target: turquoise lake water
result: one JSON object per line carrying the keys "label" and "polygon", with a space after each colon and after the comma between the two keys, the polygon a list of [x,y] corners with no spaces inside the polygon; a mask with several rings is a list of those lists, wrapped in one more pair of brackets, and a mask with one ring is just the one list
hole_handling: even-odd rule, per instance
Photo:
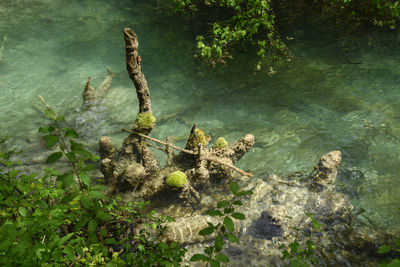
{"label": "turquoise lake water", "polygon": [[[287,42],[294,56],[293,61],[274,67],[277,73],[271,77],[264,73],[253,74],[254,55],[249,52],[237,53],[227,67],[210,68],[201,64],[194,58],[196,33],[192,32],[190,23],[156,8],[157,1],[109,0],[1,0],[0,8],[0,136],[8,135],[13,137],[11,143],[24,150],[27,158],[37,156],[43,151],[37,129],[46,123],[42,106],[36,97],[41,94],[53,108],[65,115],[70,126],[78,127],[85,141],[95,148],[99,136],[110,135],[117,145],[127,135],[119,130],[133,124],[138,109],[136,93],[125,69],[125,55],[122,29],[129,26],[138,33],[143,68],[150,87],[154,113],[159,123],[151,135],[162,140],[169,135],[175,136],[178,145],[182,145],[193,123],[197,122],[214,140],[221,135],[231,142],[251,132],[256,138],[255,148],[237,164],[241,168],[254,171],[258,178],[273,174],[287,175],[296,171],[310,172],[320,156],[332,150],[342,150],[343,160],[337,185],[340,190],[349,194],[356,209],[363,209],[366,222],[386,227],[399,225],[400,219],[400,92],[400,35],[395,31],[381,31],[371,30],[350,38],[337,33],[301,27],[284,31],[294,39]],[[82,91],[90,75],[94,86],[99,85],[106,74],[106,68],[112,68],[115,74],[111,90],[100,107],[85,116],[79,115]]]}

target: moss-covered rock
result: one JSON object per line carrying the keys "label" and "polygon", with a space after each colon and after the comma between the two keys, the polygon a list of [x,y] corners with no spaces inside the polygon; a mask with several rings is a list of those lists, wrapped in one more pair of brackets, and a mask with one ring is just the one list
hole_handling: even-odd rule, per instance
{"label": "moss-covered rock", "polygon": [[192,149],[198,147],[199,143],[200,144],[204,146],[207,146],[208,142],[208,136],[205,136],[204,132],[200,129],[195,129],[193,133],[190,136],[187,145],[187,147]]}
{"label": "moss-covered rock", "polygon": [[216,142],[214,146],[216,148],[223,148],[228,146],[228,142],[222,137],[219,137]]}
{"label": "moss-covered rock", "polygon": [[186,174],[180,171],[176,171],[167,175],[166,182],[167,185],[173,187],[182,188],[187,182],[187,178]]}
{"label": "moss-covered rock", "polygon": [[155,117],[153,116],[152,112],[147,112],[149,113],[139,113],[136,118],[135,124],[140,128],[152,128],[154,125],[156,121]]}

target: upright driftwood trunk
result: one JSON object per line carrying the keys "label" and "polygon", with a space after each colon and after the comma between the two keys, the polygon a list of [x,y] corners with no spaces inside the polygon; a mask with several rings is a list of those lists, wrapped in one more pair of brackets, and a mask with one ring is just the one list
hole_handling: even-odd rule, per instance
{"label": "upright driftwood trunk", "polygon": [[[114,189],[131,192],[131,197],[148,198],[162,192],[170,192],[182,199],[199,201],[200,197],[195,187],[203,188],[210,183],[210,178],[227,179],[235,171],[247,176],[252,176],[232,165],[243,156],[254,145],[254,136],[249,135],[223,148],[209,148],[210,137],[204,135],[203,131],[195,123],[189,135],[185,149],[174,146],[172,138],[167,138],[167,143],[149,136],[155,124],[155,119],[152,113],[150,94],[146,79],[141,68],[141,58],[138,53],[139,44],[136,33],[127,27],[123,30],[126,47],[126,64],[128,73],[135,86],[139,102],[139,112],[133,128],[123,130],[131,134],[124,141],[120,150],[116,151],[112,145],[110,137],[101,137],[99,141],[99,150],[101,157],[101,169],[107,183]],[[156,161],[146,142],[148,140],[165,145],[167,149],[163,149],[168,155],[167,165],[163,168],[157,165]],[[166,185],[165,177],[175,171],[183,172],[187,178],[187,182],[179,188]],[[174,155],[173,149],[180,150],[182,154]],[[86,91],[90,93],[90,81]]]}

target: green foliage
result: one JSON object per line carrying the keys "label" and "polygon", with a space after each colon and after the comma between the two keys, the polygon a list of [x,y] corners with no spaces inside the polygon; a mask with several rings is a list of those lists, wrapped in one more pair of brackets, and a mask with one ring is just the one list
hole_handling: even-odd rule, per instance
{"label": "green foliage", "polygon": [[[273,0],[173,0],[176,11],[192,15],[203,14],[204,18],[211,27],[208,33],[197,36],[197,47],[199,51],[199,56],[214,66],[218,63],[224,63],[232,57],[230,52],[237,46],[250,44],[257,48],[258,61],[255,66],[255,70],[260,70],[273,62],[285,59],[290,62],[291,56],[279,30],[283,25],[295,25],[300,19],[302,24],[306,19],[313,23],[327,23],[326,28],[330,26],[330,20],[341,22],[346,29],[360,27],[371,23],[377,26],[388,26],[393,29],[397,26],[400,18],[400,2],[383,0],[340,0],[318,1],[295,1]],[[275,72],[271,68],[270,75]],[[212,17],[208,14],[217,14]],[[294,38],[286,38],[289,40]]]}
{"label": "green foliage", "polygon": [[197,47],[200,51],[200,56],[213,65],[217,63],[225,63],[227,59],[232,58],[230,51],[233,46],[245,42],[249,42],[258,47],[258,51],[259,61],[256,67],[258,70],[269,61],[280,60],[282,56],[286,57],[289,56],[286,45],[282,42],[276,30],[275,15],[272,6],[272,0],[257,0],[259,1],[249,0],[245,1],[241,0],[174,0],[177,12],[194,12],[200,9],[210,9],[212,8],[220,10],[220,14],[230,14],[228,18],[222,20],[218,20],[212,23],[212,29],[209,37],[197,36]]}
{"label": "green foliage", "polygon": [[[302,266],[306,267],[312,265],[318,265],[319,260],[317,256],[313,254],[316,247],[313,243],[310,235],[303,245],[299,243],[299,233],[301,229],[298,227],[293,227],[296,233],[294,241],[289,244],[287,248],[279,247],[284,249],[282,251],[283,257],[282,255],[282,260],[287,262],[289,267],[296,266]],[[314,219],[312,213],[305,213],[307,217],[311,219],[312,224],[315,231],[320,231],[320,223]]]}
{"label": "green foliage", "polygon": [[221,253],[225,240],[227,239],[231,242],[239,243],[239,239],[234,232],[234,224],[233,219],[240,220],[245,220],[245,215],[239,212],[235,212],[236,207],[243,205],[241,199],[243,196],[250,195],[254,192],[250,191],[239,191],[239,185],[235,182],[230,183],[230,190],[234,197],[229,201],[221,201],[217,203],[217,209],[208,210],[207,215],[215,217],[223,217],[223,221],[215,225],[209,222],[207,227],[199,231],[199,235],[206,236],[214,234],[216,235],[213,245],[205,247],[204,254],[194,254],[189,261],[201,261],[206,262],[207,266],[220,266],[220,263],[227,263],[230,261],[228,256]]}
{"label": "green foliage", "polygon": [[186,174],[180,171],[176,171],[167,175],[166,179],[166,183],[168,186],[180,188],[184,186],[187,182],[187,178]]}
{"label": "green foliage", "polygon": [[[400,238],[396,238],[393,245],[388,245],[380,246],[378,249],[378,254],[387,254],[392,252],[399,253],[400,251]],[[390,258],[383,260],[380,265],[380,266],[385,267],[391,267],[400,266],[400,258],[393,258],[389,259]]]}
{"label": "green foliage", "polygon": [[[0,266],[149,266],[179,266],[185,251],[178,244],[160,242],[156,236],[166,230],[164,223],[173,219],[159,216],[153,211],[149,213],[145,212],[145,208],[148,203],[141,202],[121,204],[118,196],[111,198],[104,194],[105,187],[99,184],[93,185],[88,171],[95,169],[93,163],[99,159],[86,149],[84,145],[77,142],[78,134],[72,128],[64,127],[64,118],[48,108],[45,115],[52,121],[52,125],[39,128],[39,132],[43,133],[47,148],[59,148],[46,159],[47,164],[53,164],[64,157],[68,161],[69,170],[60,172],[50,167],[46,169],[44,177],[39,177],[35,174],[28,175],[16,169],[21,163],[11,159],[18,153],[14,150],[0,153],[0,178],[1,182],[0,193]],[[140,225],[139,235],[133,234],[130,229]],[[1,139],[0,145],[6,141]]]}
{"label": "green foliage", "polygon": [[223,148],[228,146],[228,142],[222,137],[219,137],[216,142],[214,146],[216,148]]}
{"label": "green foliage", "polygon": [[136,120],[135,122],[137,127],[142,128],[153,128],[156,121],[156,120],[152,113],[150,112],[146,113],[139,113],[136,118]]}

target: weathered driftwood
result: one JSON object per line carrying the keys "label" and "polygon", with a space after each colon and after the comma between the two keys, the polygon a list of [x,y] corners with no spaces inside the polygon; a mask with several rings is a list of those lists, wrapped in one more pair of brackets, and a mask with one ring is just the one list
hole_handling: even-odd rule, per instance
{"label": "weathered driftwood", "polygon": [[109,90],[111,86],[112,79],[114,75],[111,69],[109,68],[108,67],[107,72],[108,73],[103,81],[98,87],[99,88],[95,89],[91,86],[91,77],[88,77],[88,80],[82,94],[82,110],[87,110],[91,108],[95,105],[99,103],[105,96]]}
{"label": "weathered driftwood", "polygon": [[204,155],[204,151],[203,153],[201,153],[202,149],[201,146],[197,153],[191,150],[185,149],[175,146],[171,144],[143,134],[135,132],[135,131],[127,129],[123,129],[121,130],[127,132],[131,133],[136,134],[144,138],[152,141],[158,143],[162,144],[168,147],[170,147],[188,154],[194,155],[198,156],[200,161],[204,159],[205,160],[215,162],[228,167],[238,172],[243,175],[250,177],[252,177],[252,174],[244,171],[218,158],[211,156]]}
{"label": "weathered driftwood", "polygon": [[[130,28],[124,28],[124,33],[126,56],[126,63],[128,74],[135,86],[139,102],[139,113],[133,129],[124,129],[129,135],[123,142],[121,149],[116,152],[109,137],[101,137],[99,141],[99,149],[101,160],[101,170],[107,183],[114,189],[110,191],[121,191],[130,192],[131,197],[148,198],[163,192],[171,192],[186,202],[191,200],[200,201],[200,196],[196,187],[204,188],[204,185],[210,184],[211,179],[228,179],[235,171],[250,178],[252,175],[232,165],[239,160],[254,144],[254,136],[248,135],[226,147],[220,148],[208,148],[210,139],[194,124],[189,135],[185,149],[174,146],[172,137],[168,137],[166,142],[148,136],[154,127],[155,120],[152,114],[150,94],[146,79],[141,68],[141,59],[138,53],[138,40],[136,35]],[[181,188],[171,188],[165,185],[164,178],[170,173],[179,170],[186,174],[188,182]],[[166,152],[168,156],[166,167],[161,168],[145,140],[149,140],[163,145],[167,148],[161,150]],[[140,123],[140,118],[146,117],[148,123]],[[174,149],[184,152],[177,155],[173,153]],[[91,92],[89,79],[88,86],[84,91]]]}

